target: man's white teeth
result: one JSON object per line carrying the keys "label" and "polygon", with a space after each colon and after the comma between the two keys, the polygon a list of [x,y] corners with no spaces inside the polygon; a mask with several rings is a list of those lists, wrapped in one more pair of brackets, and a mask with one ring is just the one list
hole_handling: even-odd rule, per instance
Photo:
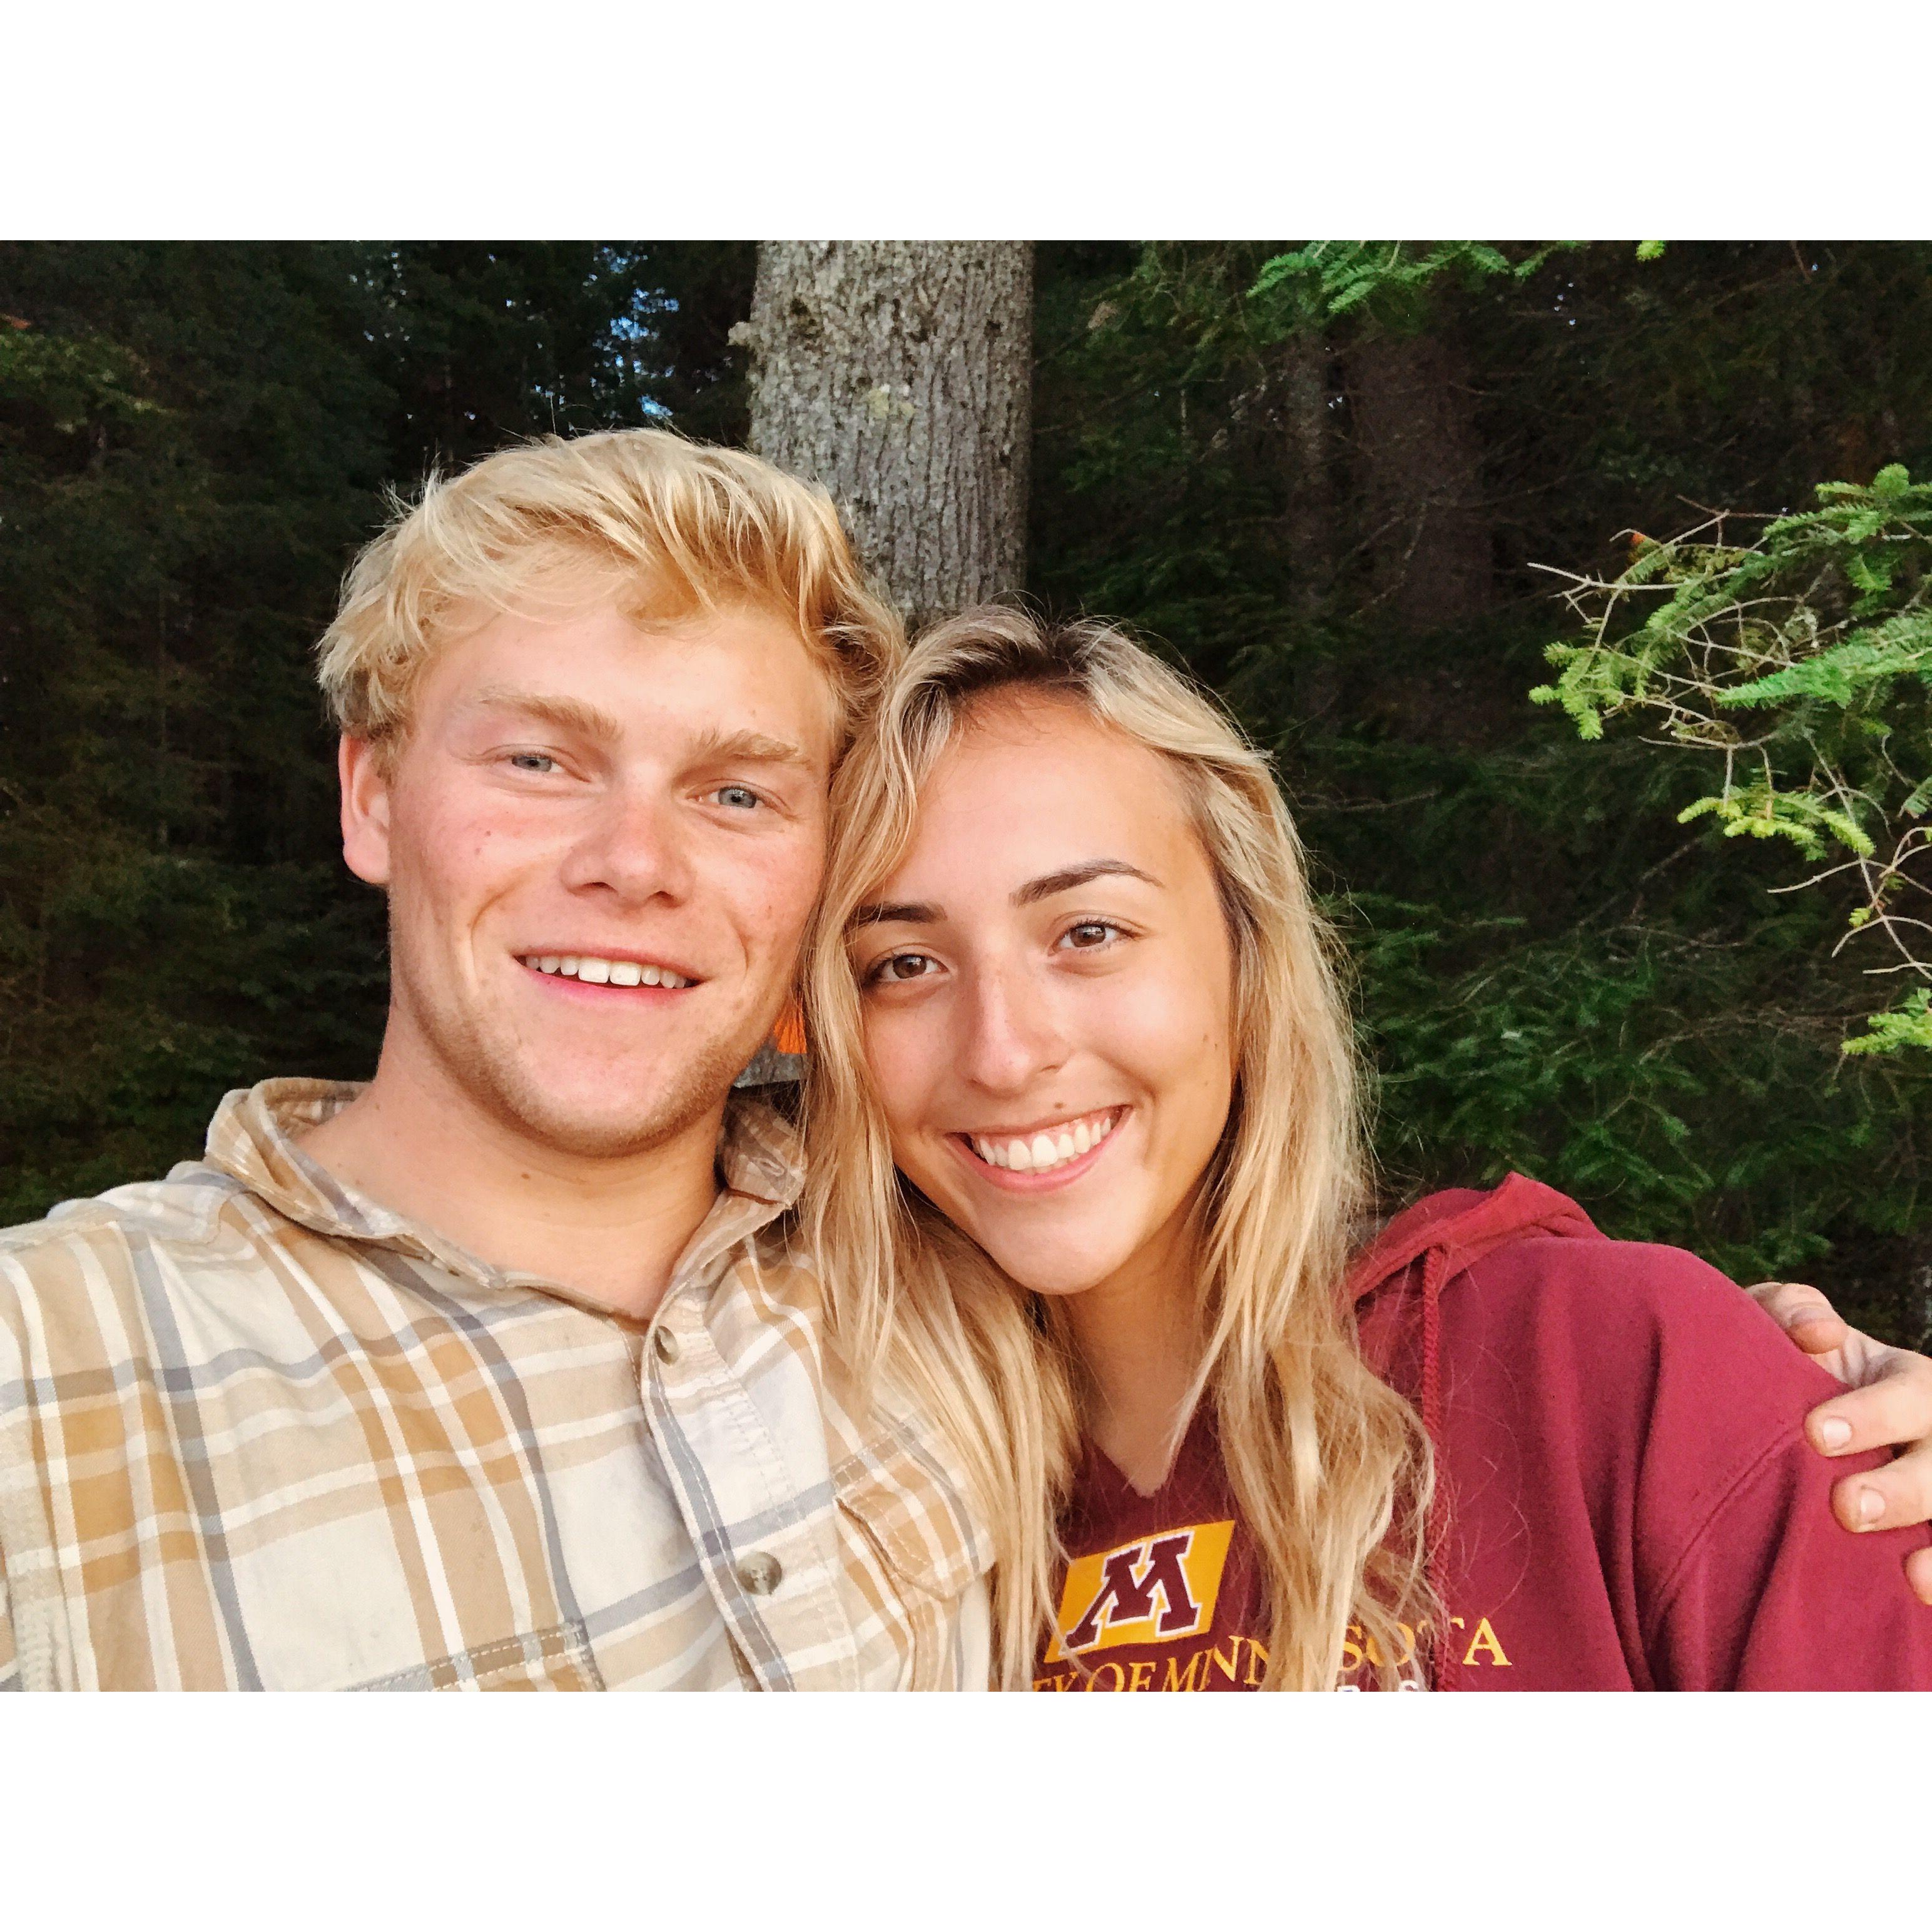
{"label": "man's white teeth", "polygon": [[544,974],[578,979],[580,982],[628,986],[644,986],[682,988],[692,982],[670,969],[627,960],[612,960],[579,956],[527,956],[521,963]]}
{"label": "man's white teeth", "polygon": [[1091,1150],[1108,1136],[1118,1120],[1117,1111],[1110,1109],[1027,1137],[968,1136],[976,1154],[989,1165],[1016,1172],[1039,1172],[1053,1168]]}

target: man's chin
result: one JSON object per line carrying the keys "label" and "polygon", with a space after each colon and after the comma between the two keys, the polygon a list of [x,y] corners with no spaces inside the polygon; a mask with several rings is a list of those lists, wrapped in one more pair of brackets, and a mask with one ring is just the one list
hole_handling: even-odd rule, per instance
{"label": "man's chin", "polygon": [[675,1113],[657,1110],[642,1116],[611,1117],[558,1108],[520,1110],[514,1124],[532,1142],[557,1154],[584,1160],[620,1160],[649,1154],[674,1142],[716,1112],[713,1107]]}
{"label": "man's chin", "polygon": [[508,1028],[487,1027],[476,1013],[446,1014],[430,1005],[400,1003],[413,1022],[410,1032],[438,1070],[438,1084],[536,1148],[573,1159],[611,1160],[649,1154],[704,1126],[715,1128],[734,1082],[764,1034],[745,1041],[736,1036],[745,1029],[676,1042],[676,1053],[615,1051],[601,1058],[590,1058],[580,1041],[554,1036],[547,1041]]}
{"label": "man's chin", "polygon": [[728,1052],[626,1087],[620,1069],[586,1090],[565,1089],[540,1078],[535,1070],[524,1070],[488,1082],[494,1111],[532,1142],[572,1158],[614,1160],[649,1154],[704,1126],[714,1129],[738,1069],[736,1058]]}

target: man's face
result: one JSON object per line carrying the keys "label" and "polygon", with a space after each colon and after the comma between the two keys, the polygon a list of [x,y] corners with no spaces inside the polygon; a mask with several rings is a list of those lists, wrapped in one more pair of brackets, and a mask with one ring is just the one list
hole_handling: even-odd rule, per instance
{"label": "man's face", "polygon": [[716,1117],[731,1081],[764,1040],[790,986],[797,947],[822,876],[834,708],[831,687],[793,624],[750,606],[664,626],[640,626],[603,602],[548,618],[499,614],[443,647],[418,687],[411,730],[385,774],[368,746],[344,742],[345,856],[358,875],[390,891],[393,1007],[384,1051],[539,1144],[574,1155],[604,1158],[644,1151]]}

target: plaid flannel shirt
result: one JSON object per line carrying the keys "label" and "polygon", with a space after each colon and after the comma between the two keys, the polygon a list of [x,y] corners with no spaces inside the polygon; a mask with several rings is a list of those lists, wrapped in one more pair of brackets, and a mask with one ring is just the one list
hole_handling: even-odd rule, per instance
{"label": "plaid flannel shirt", "polygon": [[582,1306],[555,1282],[500,1271],[339,1184],[299,1150],[292,1136],[345,1103],[352,1088],[280,1079],[228,1096],[211,1126],[206,1159],[0,1234],[0,1688],[983,1688],[989,1663],[984,1548],[956,1472],[916,1413],[883,1399],[861,1418],[823,1346],[817,1277],[786,1250],[779,1222],[801,1182],[796,1136],[761,1100],[734,1095],[718,1160],[724,1190],[679,1261],[659,1311],[641,1324]]}

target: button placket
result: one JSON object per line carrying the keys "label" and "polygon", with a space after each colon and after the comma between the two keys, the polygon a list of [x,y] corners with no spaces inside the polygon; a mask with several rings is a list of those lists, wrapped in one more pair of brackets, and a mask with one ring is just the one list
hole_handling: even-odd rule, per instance
{"label": "button placket", "polygon": [[[820,1576],[818,1552],[808,1545],[792,1548],[804,1526],[796,1520],[801,1501],[830,1473],[797,1469],[798,1445],[787,1447],[772,1433],[770,1414],[752,1399],[736,1368],[719,1354],[710,1319],[710,1285],[688,1277],[668,1292],[646,1341],[645,1401],[650,1426],[719,1608],[748,1669],[765,1688],[797,1688],[790,1659],[802,1650],[818,1654],[808,1674],[814,1688],[856,1688],[856,1648],[835,1569]],[[724,1525],[748,1526],[761,1518],[760,1530],[751,1549],[718,1547]],[[809,1391],[814,1444],[824,1442],[815,1390]],[[788,1383],[806,1372],[794,1363],[782,1372]],[[842,1642],[850,1655],[832,1658],[824,1653]],[[808,1391],[801,1386],[788,1399],[801,1407]],[[689,1465],[698,1464],[696,1487]]]}

